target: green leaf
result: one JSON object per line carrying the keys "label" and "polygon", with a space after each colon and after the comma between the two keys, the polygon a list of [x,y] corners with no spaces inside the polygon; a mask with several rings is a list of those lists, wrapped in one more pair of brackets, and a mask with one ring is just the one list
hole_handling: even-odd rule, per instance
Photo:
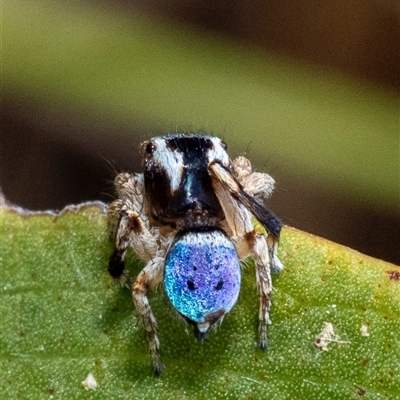
{"label": "green leaf", "polygon": [[[269,332],[270,348],[264,353],[255,347],[258,304],[254,278],[254,267],[249,265],[243,269],[243,284],[239,301],[218,330],[204,343],[197,341],[189,328],[175,318],[162,289],[150,294],[150,300],[159,324],[159,331],[166,371],[159,379],[153,376],[147,344],[142,331],[135,322],[130,292],[117,284],[107,273],[107,262],[112,250],[108,237],[102,204],[86,204],[76,208],[71,207],[58,215],[47,213],[30,214],[1,208],[1,385],[2,398],[13,399],[80,398],[103,399],[212,399],[216,398],[237,399],[348,399],[355,398],[378,399],[400,399],[400,268],[393,265],[367,257],[354,251],[289,227],[283,229],[280,252],[285,268],[281,274],[274,276],[274,301]],[[338,338],[328,344],[328,352],[315,346],[314,342],[325,322],[331,323]],[[99,385],[96,389],[87,391],[81,383],[91,372]],[[134,276],[143,265],[131,256],[126,263]],[[361,326],[367,327],[368,336],[362,336]]]}

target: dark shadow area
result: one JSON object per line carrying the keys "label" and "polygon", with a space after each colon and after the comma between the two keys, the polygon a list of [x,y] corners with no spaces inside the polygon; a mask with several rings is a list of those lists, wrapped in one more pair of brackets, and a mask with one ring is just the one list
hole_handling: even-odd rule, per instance
{"label": "dark shadow area", "polygon": [[[0,182],[6,198],[13,203],[33,210],[60,209],[68,204],[91,200],[99,200],[110,202],[113,197],[113,180],[116,172],[124,170],[141,171],[141,160],[138,150],[140,141],[154,134],[149,129],[140,131],[132,129],[129,136],[120,130],[114,135],[106,135],[92,124],[81,121],[74,121],[66,116],[55,116],[27,103],[19,102],[6,102],[2,108],[2,135],[0,151]],[[400,216],[380,214],[373,210],[364,208],[347,199],[343,194],[334,193],[325,187],[316,187],[314,182],[301,181],[290,175],[290,171],[279,170],[271,174],[277,179],[277,188],[269,203],[270,208],[281,217],[284,223],[345,245],[367,254],[400,265],[399,233],[400,229]],[[266,160],[252,160],[255,165],[263,166]],[[69,141],[56,139],[69,137]],[[242,151],[246,150],[245,143]],[[229,154],[233,157],[238,154]]]}

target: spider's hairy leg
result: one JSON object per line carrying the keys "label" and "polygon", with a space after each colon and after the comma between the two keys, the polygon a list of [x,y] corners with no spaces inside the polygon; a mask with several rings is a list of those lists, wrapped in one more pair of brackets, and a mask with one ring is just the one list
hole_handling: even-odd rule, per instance
{"label": "spider's hairy leg", "polygon": [[131,288],[133,302],[141,322],[145,330],[153,362],[155,374],[159,374],[164,368],[159,356],[160,345],[157,333],[157,325],[155,317],[151,309],[147,296],[148,291],[159,284],[163,278],[164,259],[158,255],[159,251],[159,245],[153,231],[151,231],[148,219],[146,215],[146,206],[144,194],[143,174],[120,173],[115,179],[115,188],[119,198],[110,205],[108,212],[108,224],[110,233],[115,245],[115,249],[109,261],[109,271],[112,276],[120,279],[122,284],[126,284],[123,261],[128,247],[132,248],[139,258],[147,262],[146,266],[139,274]]}
{"label": "spider's hairy leg", "polygon": [[146,337],[148,341],[154,369],[154,374],[159,375],[165,368],[164,364],[161,362],[160,353],[160,344],[157,332],[157,323],[154,315],[151,309],[147,296],[148,291],[161,283],[163,279],[164,259],[161,257],[154,257],[140,273],[132,286],[132,296],[135,307],[146,333]]}
{"label": "spider's hairy leg", "polygon": [[[109,260],[109,273],[115,278],[119,278],[123,286],[128,278],[124,274],[124,258],[128,247],[131,247],[142,260],[148,261],[155,257],[158,251],[158,244],[155,238],[137,213],[129,209],[125,210],[125,204],[119,212],[120,217],[118,226],[115,237],[115,249]],[[111,204],[110,209],[112,209],[112,207],[116,202]]]}
{"label": "spider's hairy leg", "polygon": [[[238,205],[245,208],[264,226],[267,231],[268,235],[267,243],[271,261],[271,268],[273,272],[279,272],[283,269],[283,265],[277,255],[278,242],[282,224],[279,218],[256,200],[257,195],[262,198],[266,196],[268,192],[272,191],[274,181],[269,175],[265,174],[251,172],[251,166],[249,161],[242,156],[239,163],[236,158],[234,166],[236,171],[243,171],[238,175],[240,179],[235,177],[229,169],[221,164],[217,161],[210,164],[208,168],[211,174],[213,185],[223,208],[227,208],[224,212],[230,226],[231,224],[227,212],[235,214],[235,210],[239,210]],[[244,231],[239,229],[240,235],[246,232],[250,232],[253,228],[249,228],[249,221],[245,218],[246,223],[236,218],[236,224],[239,223]],[[244,190],[245,185],[251,194]],[[269,188],[266,191],[265,187]]]}
{"label": "spider's hairy leg", "polygon": [[272,286],[271,271],[270,264],[271,266],[270,253],[265,238],[262,234],[257,233],[253,231],[248,236],[248,240],[251,245],[255,262],[256,276],[256,283],[259,296],[259,311],[258,346],[263,350],[268,347],[267,332],[267,325],[271,323],[269,315],[271,306]]}
{"label": "spider's hairy leg", "polygon": [[114,184],[116,192],[118,197],[124,200],[130,200],[137,205],[140,209],[135,209],[138,213],[143,206],[144,200],[144,189],[143,174],[133,173],[135,174],[124,172],[117,175],[114,180]]}
{"label": "spider's hairy leg", "polygon": [[255,264],[256,280],[256,285],[259,296],[259,309],[258,318],[259,322],[258,329],[258,344],[259,348],[264,350],[268,347],[267,330],[267,325],[270,324],[270,314],[272,292],[271,263],[270,254],[265,236],[253,230],[241,236],[231,237],[232,240],[235,245],[238,255],[241,260],[245,259],[253,256]]}
{"label": "spider's hairy leg", "polygon": [[[120,278],[123,276],[125,269],[123,260],[125,256],[126,250],[129,244],[128,237],[130,232],[122,232],[124,231],[123,227],[126,226],[121,215],[124,207],[124,200],[119,199],[111,203],[108,209],[108,227],[111,238],[114,242],[115,246],[114,250],[109,260],[108,270],[111,276],[115,278]],[[123,236],[125,236],[125,240],[121,240]]]}
{"label": "spider's hairy leg", "polygon": [[115,187],[119,198],[110,204],[108,211],[108,227],[111,237],[115,244],[115,250],[110,258],[108,271],[115,278],[119,278],[122,284],[126,282],[124,263],[124,259],[128,246],[132,247],[139,257],[147,261],[151,259],[157,252],[158,246],[152,234],[149,232],[148,219],[143,217],[144,213],[143,174],[138,174],[120,173],[115,179]]}
{"label": "spider's hairy leg", "polygon": [[[265,173],[253,172],[251,164],[249,160],[243,156],[239,156],[232,161],[232,165],[237,177],[237,179],[242,186],[244,191],[258,200],[262,202],[266,200],[272,193],[275,185],[274,179],[269,175]],[[277,273],[281,272],[283,268],[283,264],[279,259],[277,255],[279,233],[281,226],[279,219],[275,217],[271,211],[265,210],[269,213],[270,217],[268,217],[269,232],[270,230],[278,233],[270,236],[267,241],[269,251],[272,262],[272,272]]]}
{"label": "spider's hairy leg", "polygon": [[254,172],[251,165],[250,161],[246,158],[241,156],[235,158],[232,162],[232,166],[237,178],[237,179],[242,186],[245,192],[259,200],[264,201],[271,195],[274,189],[275,184],[275,180],[271,176],[266,173],[258,172]]}
{"label": "spider's hairy leg", "polygon": [[[237,250],[239,258],[244,259],[251,256],[255,259],[257,289],[260,297],[259,310],[258,344],[261,349],[265,349],[268,345],[267,336],[267,326],[270,322],[269,312],[271,305],[272,283],[271,270],[282,265],[281,263],[275,265],[275,252],[280,230],[280,221],[274,215],[264,208],[246,192],[240,182],[234,177],[229,169],[216,162],[209,165],[214,189],[224,211],[225,216],[233,235],[232,239]],[[252,215],[259,219],[267,229],[269,234],[267,238],[262,234],[255,232],[252,221]],[[248,177],[252,174],[247,170],[249,174],[243,173],[242,177]]]}
{"label": "spider's hairy leg", "polygon": [[[108,215],[108,227],[112,240],[115,240],[122,211],[129,209],[142,216],[146,213],[145,207],[144,192],[143,174],[119,173],[114,180],[114,185],[117,196],[117,199],[109,206]],[[148,224],[147,217],[145,220],[146,225]]]}

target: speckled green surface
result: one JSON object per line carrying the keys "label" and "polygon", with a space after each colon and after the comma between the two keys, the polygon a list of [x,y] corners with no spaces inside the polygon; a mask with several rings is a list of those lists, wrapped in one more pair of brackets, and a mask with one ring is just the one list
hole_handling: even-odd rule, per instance
{"label": "speckled green surface", "polygon": [[[63,399],[82,398],[105,399],[295,399],[395,399],[400,398],[400,294],[399,267],[364,256],[356,252],[314,236],[286,227],[283,231],[280,254],[285,266],[283,273],[274,277],[274,301],[270,331],[270,349],[264,353],[256,349],[257,299],[254,281],[254,268],[250,265],[243,270],[243,284],[239,301],[218,330],[204,343],[198,342],[182,323],[176,320],[162,289],[152,293],[150,300],[159,323],[159,331],[166,371],[160,378],[153,377],[147,345],[141,331],[135,323],[129,291],[116,284],[107,273],[107,260],[112,249],[107,236],[104,216],[99,206],[91,205],[76,211],[65,211],[61,217],[46,215],[21,216],[15,212],[2,209],[0,246],[1,256],[1,376],[0,391],[4,399]],[[331,322],[344,343],[330,343],[328,352],[317,348],[312,344],[325,322]],[[86,391],[81,383],[91,371],[100,386],[95,390]],[[141,268],[132,257],[127,261],[133,275]],[[363,337],[359,331],[362,325],[368,326],[369,337]]]}

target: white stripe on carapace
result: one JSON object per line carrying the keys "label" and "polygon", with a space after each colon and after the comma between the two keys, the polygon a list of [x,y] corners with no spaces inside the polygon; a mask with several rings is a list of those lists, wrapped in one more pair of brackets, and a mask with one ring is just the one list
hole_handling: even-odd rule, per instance
{"label": "white stripe on carapace", "polygon": [[177,150],[172,152],[171,148],[167,147],[166,142],[164,138],[156,138],[152,140],[155,144],[155,150],[153,154],[153,161],[157,164],[159,168],[165,170],[170,182],[171,191],[176,191],[179,187],[181,183],[183,175],[184,168],[183,163],[183,155]]}
{"label": "white stripe on carapace", "polygon": [[230,160],[228,155],[222,144],[222,140],[216,137],[207,137],[212,141],[213,145],[213,148],[208,150],[207,154],[209,163],[213,162],[214,161],[220,161],[222,165],[228,167],[230,163]]}

